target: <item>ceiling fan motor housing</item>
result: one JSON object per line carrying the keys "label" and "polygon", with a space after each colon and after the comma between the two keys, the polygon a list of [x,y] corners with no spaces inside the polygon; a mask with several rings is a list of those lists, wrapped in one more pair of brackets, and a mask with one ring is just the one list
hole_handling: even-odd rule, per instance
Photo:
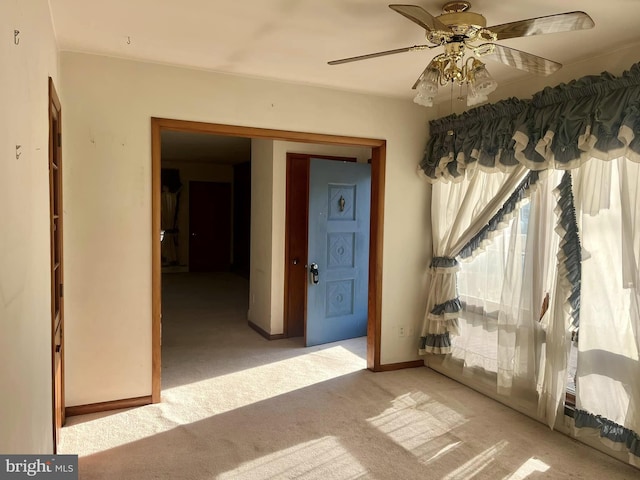
{"label": "ceiling fan motor housing", "polygon": [[[486,20],[484,16],[470,11],[471,5],[468,1],[453,1],[446,3],[443,7],[443,14],[436,17],[441,23],[447,26],[450,30],[447,34],[453,33],[453,38],[447,38],[444,42],[453,41],[462,41],[466,38],[472,41],[476,38],[479,32],[486,27]],[[427,33],[427,39],[435,43],[441,43],[444,38],[440,35]]]}
{"label": "ceiling fan motor housing", "polygon": [[450,28],[454,35],[461,35],[473,38],[478,31],[486,27],[486,20],[483,15],[472,12],[459,12],[445,13],[436,17],[441,22]]}

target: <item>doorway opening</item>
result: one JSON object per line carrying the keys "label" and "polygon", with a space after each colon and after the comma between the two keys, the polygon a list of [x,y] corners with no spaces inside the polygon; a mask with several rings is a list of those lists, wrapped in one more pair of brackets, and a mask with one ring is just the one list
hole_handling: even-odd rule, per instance
{"label": "doorway opening", "polygon": [[161,390],[161,367],[162,263],[162,249],[160,239],[162,227],[161,210],[161,136],[163,132],[181,132],[204,133],[223,136],[270,140],[278,140],[326,145],[366,147],[371,149],[371,220],[370,225],[368,298],[367,341],[367,368],[375,371],[380,370],[380,340],[382,273],[383,208],[384,200],[384,177],[386,154],[386,140],[254,128],[157,118],[152,118],[152,261],[152,402],[159,402]]}
{"label": "doorway opening", "polygon": [[250,233],[251,139],[240,137],[229,137],[203,133],[164,131],[161,137],[161,255],[162,273],[232,271],[247,277],[249,272]]}

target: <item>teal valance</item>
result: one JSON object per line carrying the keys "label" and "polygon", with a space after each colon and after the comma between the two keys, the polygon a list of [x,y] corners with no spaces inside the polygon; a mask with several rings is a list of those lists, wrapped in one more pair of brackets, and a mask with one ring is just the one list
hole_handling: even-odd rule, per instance
{"label": "teal valance", "polygon": [[608,160],[624,155],[634,162],[640,162],[640,62],[618,77],[606,72],[599,75],[586,76],[568,83],[546,88],[527,100],[512,98],[439,119],[430,122],[430,136],[420,168],[429,181],[461,181],[467,173],[477,168],[487,171],[510,171],[519,163],[532,170],[557,169],[565,170],[575,168],[592,157]]}

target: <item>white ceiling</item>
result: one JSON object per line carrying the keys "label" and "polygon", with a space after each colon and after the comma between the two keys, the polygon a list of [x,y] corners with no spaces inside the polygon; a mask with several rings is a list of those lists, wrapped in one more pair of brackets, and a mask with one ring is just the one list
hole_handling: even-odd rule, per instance
{"label": "white ceiling", "polygon": [[[411,87],[429,61],[441,49],[406,53],[335,66],[326,65],[330,60],[425,43],[424,32],[420,27],[388,8],[388,0],[49,0],[60,49],[185,66],[235,74],[310,84],[378,94],[411,98]],[[486,16],[489,26],[522,19],[576,10],[586,11],[595,20],[595,29],[506,40],[502,44],[567,64],[605,53],[608,49],[640,41],[640,0],[553,0],[519,1],[474,0],[471,9]],[[517,81],[528,74],[493,62],[487,62],[489,70],[499,83]],[[440,13],[445,0],[419,0],[414,2],[435,16]]]}

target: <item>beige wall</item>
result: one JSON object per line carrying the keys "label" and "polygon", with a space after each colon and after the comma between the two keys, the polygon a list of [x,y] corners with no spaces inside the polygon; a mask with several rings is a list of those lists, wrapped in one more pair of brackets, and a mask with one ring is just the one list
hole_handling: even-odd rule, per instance
{"label": "beige wall", "polygon": [[[58,57],[47,0],[1,0],[0,5],[0,29],[3,33],[0,50],[0,146],[2,150],[0,182],[0,229],[0,376],[0,453],[47,453],[52,451],[51,346],[49,201],[48,194],[48,76],[52,77],[61,95],[60,85],[57,79]],[[20,30],[20,45],[13,45],[13,29]],[[21,156],[16,160],[16,145],[20,145]]]}
{"label": "beige wall", "polygon": [[358,94],[329,89],[260,80],[75,53],[61,53],[62,84],[68,96],[64,126],[67,132],[66,155],[70,174],[66,187],[68,216],[66,252],[74,252],[67,264],[67,391],[70,405],[149,395],[151,388],[151,249],[150,116],[298,131],[387,139],[387,152],[382,320],[382,363],[416,359],[416,338],[401,338],[393,334],[397,324],[419,324],[424,306],[424,275],[429,249],[427,217],[428,187],[414,172],[425,145],[429,112],[409,101]]}
{"label": "beige wall", "polygon": [[250,247],[250,283],[248,319],[268,333],[274,333],[272,326],[272,311],[270,302],[272,287],[272,261],[271,257],[273,228],[272,214],[273,206],[273,140],[253,139],[251,143],[251,204]]}
{"label": "beige wall", "polygon": [[180,200],[178,212],[179,241],[178,252],[178,256],[180,265],[189,266],[189,181],[202,181],[228,183],[233,184],[233,165],[219,164],[203,161],[197,161],[163,160],[161,164],[161,168],[171,168],[179,170],[182,187],[180,193]]}

